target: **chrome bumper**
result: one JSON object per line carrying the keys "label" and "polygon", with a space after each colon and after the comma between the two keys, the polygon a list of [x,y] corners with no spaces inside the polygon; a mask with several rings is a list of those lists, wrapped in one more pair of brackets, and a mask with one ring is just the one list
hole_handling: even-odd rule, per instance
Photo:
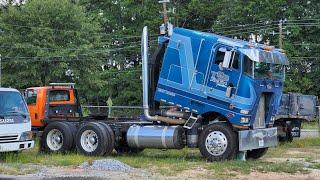
{"label": "chrome bumper", "polygon": [[277,128],[275,127],[271,128],[267,128],[261,129],[249,130],[239,131],[239,151],[244,151],[248,150],[264,148],[269,147],[277,146],[278,142],[277,135]]}

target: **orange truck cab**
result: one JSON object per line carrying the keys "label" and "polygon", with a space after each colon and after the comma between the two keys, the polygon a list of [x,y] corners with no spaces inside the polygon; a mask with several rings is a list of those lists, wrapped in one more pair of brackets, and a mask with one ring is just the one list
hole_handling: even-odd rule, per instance
{"label": "orange truck cab", "polygon": [[40,87],[36,87],[26,88],[25,95],[27,103],[31,118],[32,126],[34,128],[41,128],[45,127],[48,121],[53,120],[64,120],[73,121],[79,120],[82,115],[81,107],[79,103],[77,91],[74,87],[74,83],[51,83],[50,86]]}

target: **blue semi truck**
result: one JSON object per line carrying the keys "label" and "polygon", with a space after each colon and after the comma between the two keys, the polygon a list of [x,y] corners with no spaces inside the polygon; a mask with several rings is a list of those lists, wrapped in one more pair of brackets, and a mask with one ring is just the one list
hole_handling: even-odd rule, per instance
{"label": "blue semi truck", "polygon": [[[141,119],[117,118],[107,118],[83,117],[79,103],[72,104],[47,106],[46,111],[51,113],[43,119],[44,131],[41,143],[44,151],[59,152],[64,152],[76,147],[78,152],[88,155],[108,155],[115,149],[118,153],[131,152],[139,152],[146,148],[173,149],[180,149],[184,147],[198,148],[204,158],[210,161],[232,159],[240,152],[246,152],[247,158],[258,158],[265,154],[268,148],[277,145],[277,127],[274,127],[275,116],[279,107],[283,89],[285,66],[289,63],[286,55],[279,49],[272,47],[229,38],[210,33],[206,33],[182,28],[171,28],[167,26],[163,32],[164,25],[159,36],[158,47],[153,55],[149,55],[148,34],[147,26],[143,29],[142,42],[142,77],[144,114]],[[74,91],[72,86],[63,92],[67,94]],[[163,105],[170,105],[171,109],[162,109]],[[54,143],[56,148],[50,148],[49,143]]]}
{"label": "blue semi truck", "polygon": [[[176,141],[178,146],[170,147],[175,148],[184,147],[184,143],[190,147],[198,147],[202,155],[209,160],[218,160],[231,159],[240,151],[246,152],[248,158],[259,158],[267,151],[268,147],[277,146],[277,128],[273,127],[275,116],[279,107],[283,89],[285,67],[289,62],[282,50],[272,47],[224,37],[218,35],[181,28],[175,28],[159,37],[159,46],[149,63],[148,56],[148,43],[147,27],[144,28],[142,53],[143,59],[143,82],[145,115],[146,119],[154,121],[156,125],[150,126],[130,126],[127,136],[129,146],[137,148],[144,148],[153,147],[154,135],[164,136],[167,129],[182,129],[182,133]],[[158,111],[161,103],[167,104],[177,107],[180,111]],[[167,148],[163,139],[159,138],[156,148]],[[164,130],[158,133],[159,128]]]}

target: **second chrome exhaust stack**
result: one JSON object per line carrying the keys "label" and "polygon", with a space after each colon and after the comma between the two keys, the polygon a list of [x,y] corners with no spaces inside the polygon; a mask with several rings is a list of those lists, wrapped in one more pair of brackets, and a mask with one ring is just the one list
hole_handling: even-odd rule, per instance
{"label": "second chrome exhaust stack", "polygon": [[141,46],[142,66],[142,76],[143,96],[143,106],[145,118],[150,121],[159,121],[170,124],[183,124],[187,121],[184,119],[180,119],[182,118],[176,119],[175,119],[167,117],[155,115],[155,116],[150,115],[148,98],[149,96],[149,78],[148,69],[149,71],[148,64],[148,29],[146,25],[143,29],[143,31],[141,40]]}

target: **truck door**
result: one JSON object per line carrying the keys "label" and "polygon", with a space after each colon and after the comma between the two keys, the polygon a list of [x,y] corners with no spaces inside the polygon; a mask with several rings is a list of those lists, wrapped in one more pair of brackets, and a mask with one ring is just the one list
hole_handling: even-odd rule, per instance
{"label": "truck door", "polygon": [[235,94],[238,83],[240,76],[240,53],[230,47],[218,46],[215,51],[213,58],[211,60],[209,70],[207,73],[207,76],[205,92],[208,96],[213,97],[225,97],[230,98]]}
{"label": "truck door", "polygon": [[38,111],[37,102],[38,93],[36,89],[27,89],[25,93],[26,103],[27,101],[28,109],[29,111],[32,124],[32,126],[41,126],[42,124],[40,123]]}

